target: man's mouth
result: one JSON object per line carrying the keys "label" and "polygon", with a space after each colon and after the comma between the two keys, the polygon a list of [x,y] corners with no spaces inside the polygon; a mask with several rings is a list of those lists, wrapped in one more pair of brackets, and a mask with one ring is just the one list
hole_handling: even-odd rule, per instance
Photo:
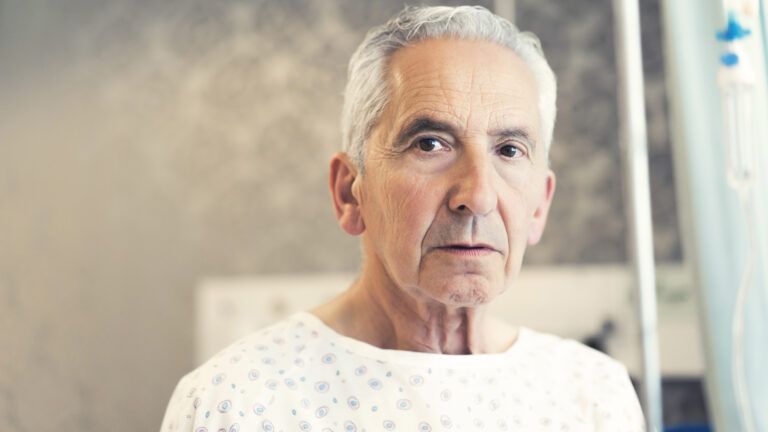
{"label": "man's mouth", "polygon": [[442,246],[437,249],[441,250],[441,251],[457,255],[466,256],[480,256],[488,254],[497,251],[489,245],[483,244],[452,244],[450,245]]}

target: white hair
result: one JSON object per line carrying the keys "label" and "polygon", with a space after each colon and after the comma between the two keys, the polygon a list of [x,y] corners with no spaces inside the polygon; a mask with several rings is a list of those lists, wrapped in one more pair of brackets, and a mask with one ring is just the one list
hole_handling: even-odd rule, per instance
{"label": "white hair", "polygon": [[538,105],[545,151],[548,156],[553,133],[556,111],[556,84],[555,75],[545,59],[538,37],[530,32],[520,32],[512,23],[480,6],[437,7],[407,7],[384,25],[372,28],[350,59],[342,113],[342,131],[343,147],[362,173],[366,144],[371,132],[382,114],[389,98],[387,72],[388,60],[398,49],[426,39],[447,38],[488,41],[508,48],[518,55],[531,70],[537,83],[539,96]]}

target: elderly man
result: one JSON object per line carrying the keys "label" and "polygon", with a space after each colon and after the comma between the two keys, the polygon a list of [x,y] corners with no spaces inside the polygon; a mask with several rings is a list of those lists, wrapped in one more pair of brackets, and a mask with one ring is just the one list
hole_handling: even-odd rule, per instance
{"label": "elderly man", "polygon": [[547,164],[555,116],[555,80],[534,35],[520,32],[507,21],[480,7],[409,8],[369,33],[351,59],[343,113],[344,152],[334,155],[330,168],[330,185],[335,213],[342,230],[362,238],[364,258],[360,276],[347,291],[329,303],[294,315],[236,342],[180,380],[169,404],[161,431],[365,431],[392,430],[643,431],[643,415],[625,368],[614,360],[575,341],[508,324],[487,314],[487,305],[516,280],[526,247],[539,242],[555,187],[555,176]]}

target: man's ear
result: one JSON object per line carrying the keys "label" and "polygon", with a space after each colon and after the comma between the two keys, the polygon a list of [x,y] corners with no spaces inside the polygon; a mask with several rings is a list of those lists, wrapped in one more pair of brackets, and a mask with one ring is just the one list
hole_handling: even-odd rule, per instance
{"label": "man's ear", "polygon": [[359,202],[354,191],[355,183],[360,181],[358,174],[357,168],[346,153],[341,152],[335,154],[332,158],[330,164],[330,187],[335,214],[340,227],[346,232],[351,235],[359,235],[363,233],[365,229]]}
{"label": "man's ear", "polygon": [[541,196],[540,201],[534,212],[529,232],[528,245],[531,246],[538,244],[542,236],[546,223],[549,211],[556,185],[556,178],[554,173],[552,170],[548,170],[545,181],[543,197]]}

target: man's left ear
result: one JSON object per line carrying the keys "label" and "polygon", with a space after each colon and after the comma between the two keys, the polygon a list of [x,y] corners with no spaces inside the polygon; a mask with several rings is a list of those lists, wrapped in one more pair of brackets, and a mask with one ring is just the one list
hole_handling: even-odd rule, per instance
{"label": "man's left ear", "polygon": [[556,185],[556,178],[554,173],[550,168],[546,176],[544,187],[543,196],[540,196],[540,201],[534,212],[531,222],[528,239],[528,245],[531,246],[538,244],[543,234]]}

